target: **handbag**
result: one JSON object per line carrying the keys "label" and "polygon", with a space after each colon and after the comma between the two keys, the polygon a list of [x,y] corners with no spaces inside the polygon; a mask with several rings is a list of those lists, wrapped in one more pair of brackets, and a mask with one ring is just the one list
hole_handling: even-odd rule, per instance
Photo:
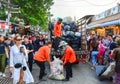
{"label": "handbag", "polygon": [[21,63],[17,63],[13,66],[16,68],[18,68],[22,67],[22,64]]}

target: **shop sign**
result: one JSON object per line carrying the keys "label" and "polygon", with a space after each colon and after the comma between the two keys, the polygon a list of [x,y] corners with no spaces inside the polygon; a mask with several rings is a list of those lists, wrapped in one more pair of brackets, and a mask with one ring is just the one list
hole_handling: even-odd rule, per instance
{"label": "shop sign", "polygon": [[120,6],[117,6],[112,8],[108,10],[106,10],[106,11],[99,14],[95,16],[94,15],[94,20],[99,20],[107,17],[110,16],[114,15],[120,12]]}
{"label": "shop sign", "polygon": [[116,7],[114,7],[106,11],[106,17],[111,16],[118,13],[119,11],[118,12],[119,8],[117,5]]}
{"label": "shop sign", "polygon": [[120,12],[120,6],[118,6],[118,12]]}
{"label": "shop sign", "polygon": [[99,20],[100,19],[105,18],[105,13],[104,12],[102,13],[98,14],[100,15],[95,16],[95,20]]}

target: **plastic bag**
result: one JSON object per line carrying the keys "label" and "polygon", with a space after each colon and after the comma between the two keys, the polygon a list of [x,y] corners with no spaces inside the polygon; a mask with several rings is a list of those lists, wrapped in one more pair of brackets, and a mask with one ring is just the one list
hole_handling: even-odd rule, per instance
{"label": "plastic bag", "polygon": [[111,62],[109,66],[106,70],[106,71],[101,75],[104,76],[110,77],[114,75],[115,71],[114,72],[115,66],[115,62]]}
{"label": "plastic bag", "polygon": [[53,64],[53,66],[51,66],[51,74],[49,76],[50,79],[55,80],[61,80],[65,78],[63,74],[63,66],[62,64],[61,66],[62,62],[58,57],[57,59],[54,55],[53,59],[54,57],[54,61],[52,62]]}

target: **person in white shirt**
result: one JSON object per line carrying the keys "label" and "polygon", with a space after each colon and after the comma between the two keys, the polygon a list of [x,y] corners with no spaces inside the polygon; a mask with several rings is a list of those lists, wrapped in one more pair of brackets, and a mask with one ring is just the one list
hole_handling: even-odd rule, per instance
{"label": "person in white shirt", "polygon": [[29,70],[27,65],[25,57],[26,59],[27,55],[27,51],[24,45],[21,45],[21,38],[18,34],[14,39],[15,44],[10,48],[10,72],[12,73],[13,83],[14,84],[18,84],[16,83],[23,84],[23,81],[25,81],[25,83],[29,83],[34,82],[34,80]]}

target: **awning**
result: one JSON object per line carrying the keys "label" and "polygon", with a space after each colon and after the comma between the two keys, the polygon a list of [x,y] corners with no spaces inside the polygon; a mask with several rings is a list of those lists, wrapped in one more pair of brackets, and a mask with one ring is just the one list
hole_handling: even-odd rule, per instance
{"label": "awning", "polygon": [[86,29],[94,29],[96,27],[100,27],[101,24],[95,24],[97,25],[90,26],[86,26]]}
{"label": "awning", "polygon": [[3,28],[10,29],[11,29],[11,26],[4,23],[0,23],[0,28],[5,29]]}
{"label": "awning", "polygon": [[117,20],[106,22],[94,25],[90,26],[86,26],[87,29],[92,29],[96,27],[103,27],[116,25],[120,25],[120,19],[117,19]]}
{"label": "awning", "polygon": [[120,25],[120,19],[118,19],[113,21],[102,23],[101,26],[102,27],[114,25]]}

